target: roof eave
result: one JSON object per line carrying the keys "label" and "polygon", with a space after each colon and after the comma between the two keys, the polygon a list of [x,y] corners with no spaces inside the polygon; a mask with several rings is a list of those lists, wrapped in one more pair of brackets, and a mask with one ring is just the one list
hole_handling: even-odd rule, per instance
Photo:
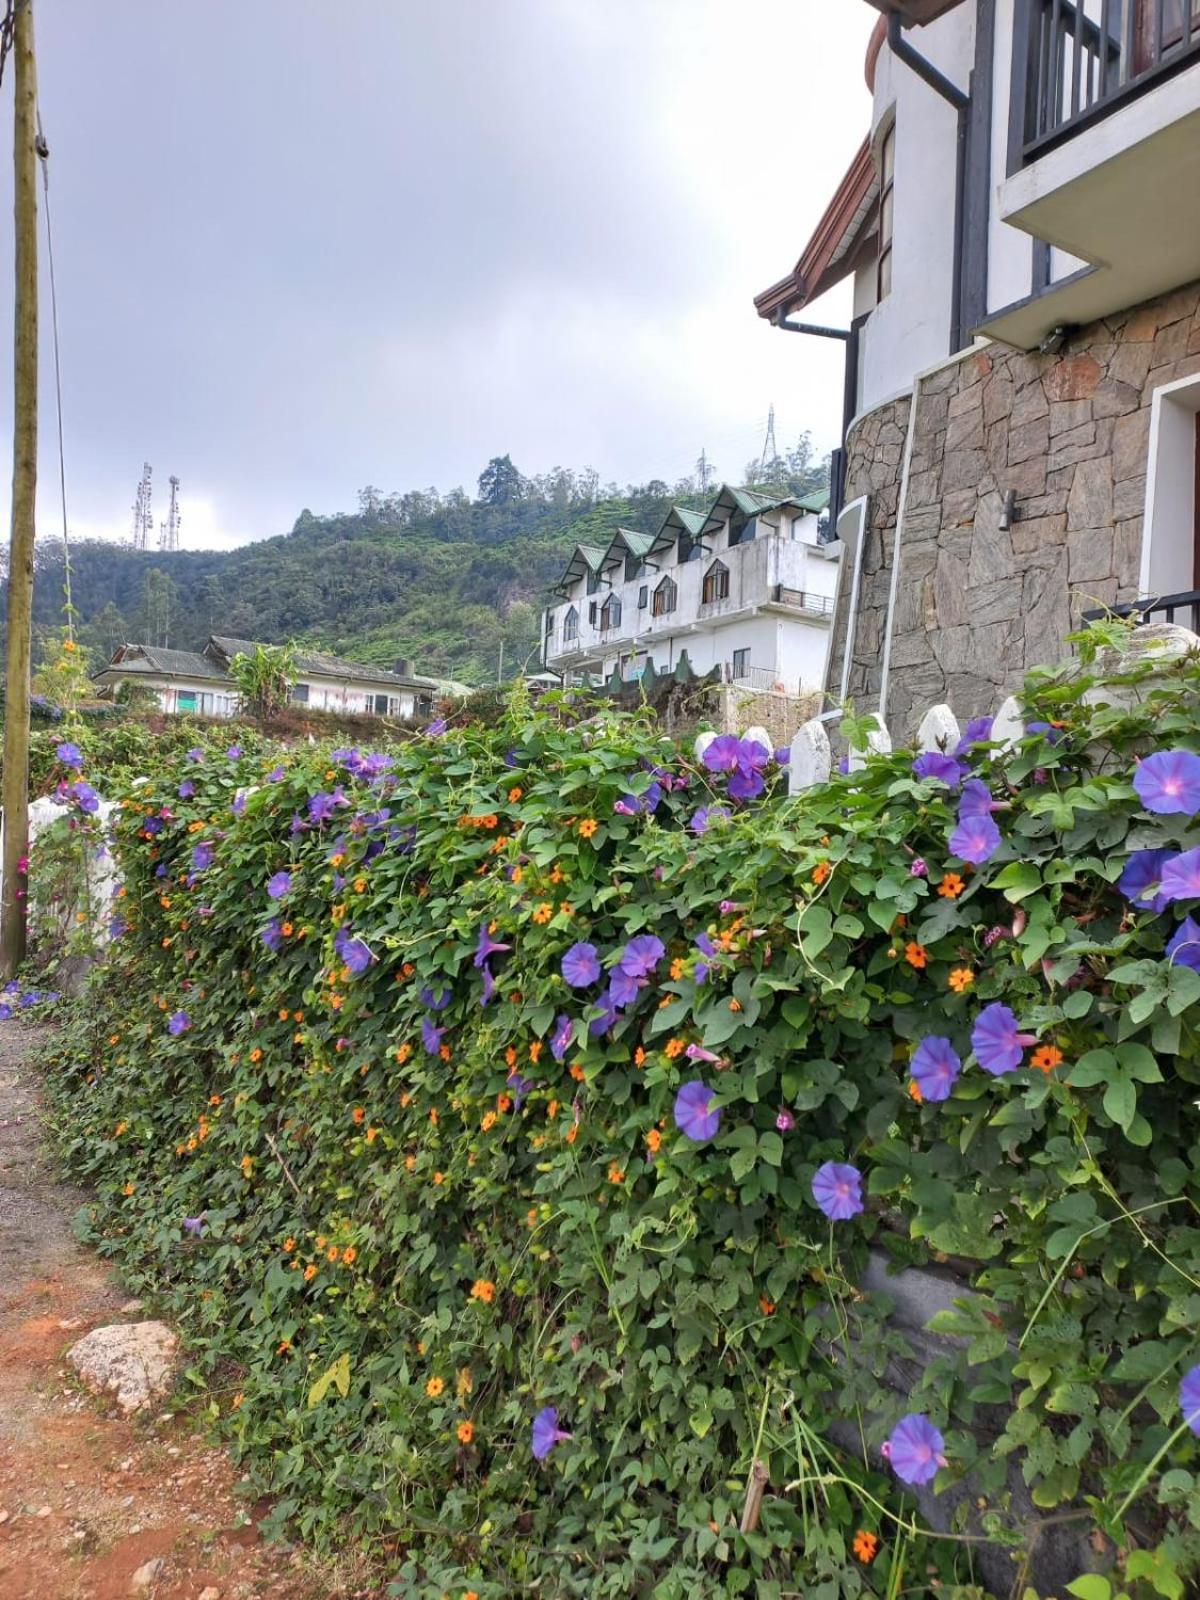
{"label": "roof eave", "polygon": [[838,282],[852,270],[851,251],[845,250],[838,262],[833,257],[844,242],[876,178],[876,171],[869,136],[861,145],[790,275],[780,280],[754,299],[759,316],[772,321],[807,304]]}

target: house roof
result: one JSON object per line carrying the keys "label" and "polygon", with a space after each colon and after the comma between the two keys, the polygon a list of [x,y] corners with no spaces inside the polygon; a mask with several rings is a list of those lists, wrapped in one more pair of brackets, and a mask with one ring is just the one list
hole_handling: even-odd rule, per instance
{"label": "house roof", "polygon": [[791,273],[754,298],[759,315],[771,321],[800,308],[827,291],[854,270],[854,248],[867,237],[878,207],[879,179],[868,138],[864,140]]}
{"label": "house roof", "polygon": [[93,676],[99,678],[112,669],[119,668],[121,673],[205,680],[225,680],[227,676],[219,664],[201,653],[130,643],[118,647],[109,663]]}
{"label": "house roof", "polygon": [[869,4],[882,12],[898,11],[905,26],[926,25],[961,3],[961,0],[868,0]]}
{"label": "house roof", "polygon": [[605,553],[603,565],[607,568],[623,560],[626,553],[639,560],[645,559],[649,555],[655,544],[655,537],[638,531],[622,528],[618,528]]}
{"label": "house roof", "polygon": [[590,572],[596,573],[602,570],[608,546],[577,544],[556,587],[560,588],[585,576]]}
{"label": "house roof", "polygon": [[694,539],[698,538],[706,520],[707,513],[694,511],[686,507],[673,505],[668,513],[651,547],[651,553],[667,550],[676,544],[681,534],[685,533]]}
{"label": "house roof", "polygon": [[797,497],[796,503],[806,510],[815,513],[819,513],[830,506],[830,493],[828,488]]}
{"label": "house roof", "polygon": [[805,509],[811,509],[795,496],[779,496],[727,485],[723,485],[708,514],[700,531],[701,535],[718,530],[731,515],[739,511],[749,518],[788,505],[801,506]]}
{"label": "house roof", "polygon": [[[363,663],[353,662],[327,653],[300,649],[296,651],[294,658],[295,667],[302,673],[341,680],[347,679],[396,685],[437,688],[437,680],[413,674],[401,675],[390,670]],[[253,655],[260,642],[215,635],[210,638],[209,648],[229,662],[238,654]]]}

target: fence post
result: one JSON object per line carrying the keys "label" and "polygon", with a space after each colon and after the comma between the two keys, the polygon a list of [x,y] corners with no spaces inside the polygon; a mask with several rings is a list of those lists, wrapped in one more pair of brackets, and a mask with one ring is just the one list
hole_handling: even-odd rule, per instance
{"label": "fence post", "polygon": [[876,727],[867,734],[867,746],[865,750],[851,749],[848,758],[848,770],[852,772],[863,769],[871,755],[891,753],[893,747],[890,733],[885,724],[876,716]]}
{"label": "fence post", "polygon": [[817,719],[812,719],[801,726],[796,732],[791,742],[788,772],[789,794],[795,795],[829,780],[832,768],[832,750],[824,723]]}
{"label": "fence post", "polygon": [[930,708],[922,719],[917,732],[917,741],[920,752],[940,752],[953,751],[961,737],[960,725],[950,707],[945,704],[937,704]]}

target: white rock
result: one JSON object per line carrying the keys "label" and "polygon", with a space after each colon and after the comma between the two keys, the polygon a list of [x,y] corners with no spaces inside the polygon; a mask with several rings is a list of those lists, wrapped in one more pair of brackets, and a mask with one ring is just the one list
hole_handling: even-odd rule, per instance
{"label": "white rock", "polygon": [[1012,750],[1021,739],[1025,737],[1026,731],[1019,703],[1014,695],[1004,698],[993,719],[992,739],[996,746],[992,753],[994,758]]}
{"label": "white rock", "polygon": [[198,1600],[220,1600],[220,1593],[219,1589],[213,1586],[208,1586],[201,1591]]}
{"label": "white rock", "polygon": [[132,1316],[139,1312],[143,1309],[143,1301],[137,1298],[133,1298],[122,1304],[118,1309],[118,1315],[127,1316]]}
{"label": "white rock", "polygon": [[961,738],[959,724],[950,707],[944,704],[939,704],[930,708],[922,719],[917,732],[917,743],[921,752],[939,751],[952,753]]}
{"label": "white rock", "polygon": [[788,773],[790,793],[797,794],[829,779],[832,765],[831,746],[825,726],[821,721],[814,719],[802,725],[792,739]]}
{"label": "white rock", "polygon": [[139,1593],[149,1590],[156,1582],[165,1565],[165,1559],[161,1557],[151,1559],[138,1568],[132,1575],[130,1587],[132,1593]]}
{"label": "white rock", "polygon": [[696,760],[701,761],[706,750],[713,743],[717,736],[714,731],[705,731],[696,736],[693,747]]}
{"label": "white rock", "polygon": [[119,1410],[126,1416],[147,1408],[168,1393],[172,1387],[178,1347],[176,1335],[164,1324],[156,1320],[141,1323],[105,1326],[95,1329],[73,1345],[66,1353],[66,1360],[76,1371],[86,1387],[97,1393],[114,1395]]}

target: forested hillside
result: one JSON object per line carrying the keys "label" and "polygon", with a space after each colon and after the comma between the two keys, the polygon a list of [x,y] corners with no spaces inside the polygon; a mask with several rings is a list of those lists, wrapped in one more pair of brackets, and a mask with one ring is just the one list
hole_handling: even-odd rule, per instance
{"label": "forested hillside", "polygon": [[[356,512],[319,516],[304,509],[290,532],[229,551],[142,552],[105,542],[86,542],[72,547],[72,594],[82,641],[100,661],[127,640],[198,648],[212,631],[275,642],[293,639],[384,666],[406,657],[418,671],[480,683],[496,678],[502,645],[505,677],[537,658],[539,611],[567,553],[577,541],[604,542],[619,525],[653,531],[674,501],[699,507],[708,497],[694,479],[629,486],[600,485],[595,472],[563,470],[525,479],[506,455],[490,461],[473,500],[461,490],[385,494],[370,486],[361,491]],[[63,621],[62,545],[51,540],[38,548],[34,614],[35,628],[45,636]],[[807,492],[826,481],[805,435],[793,452],[745,475],[782,492]]]}

